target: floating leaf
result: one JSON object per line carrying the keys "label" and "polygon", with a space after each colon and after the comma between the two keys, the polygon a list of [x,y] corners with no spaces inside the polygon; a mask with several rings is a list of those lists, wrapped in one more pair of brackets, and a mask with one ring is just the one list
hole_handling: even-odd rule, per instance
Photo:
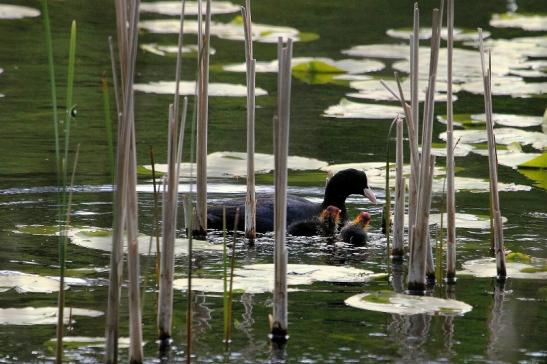
{"label": "floating leaf", "polygon": [[[290,27],[277,26],[252,23],[252,37],[254,42],[271,43],[277,43],[278,37],[291,38],[295,41],[300,41],[300,34],[297,29]],[[224,39],[243,41],[245,40],[244,30],[241,21],[241,16],[235,18],[229,23],[222,23],[211,21],[210,32],[211,35]],[[173,34],[179,33],[180,27],[179,19],[160,19],[156,20],[149,20],[141,21],[139,25],[142,28],[152,33]],[[185,34],[198,34],[198,22],[193,20],[185,20],[184,27]]]}
{"label": "floating leaf", "polygon": [[[181,12],[181,1],[158,1],[156,2],[142,2],[139,8],[141,12],[149,12],[172,16],[180,16]],[[240,6],[227,1],[220,1],[216,0],[211,2],[211,15],[220,14],[226,14],[240,12]],[[197,1],[185,1],[185,16],[193,16],[198,15],[199,7]],[[202,2],[202,14],[206,14],[206,2]]]}
{"label": "floating leaf", "polygon": [[345,300],[346,305],[356,308],[367,310],[403,315],[425,314],[449,316],[454,315],[462,315],[472,310],[472,306],[460,301],[455,300],[424,296],[415,296],[396,293],[389,291],[381,291],[377,292],[369,292],[356,295]]}
{"label": "floating leaf", "polygon": [[[350,93],[346,96],[357,98],[375,100],[380,101],[398,101],[382,84],[379,79],[371,79],[373,80],[355,81],[350,82],[350,87],[360,91],[357,93]],[[446,83],[441,82],[437,82],[437,86],[435,96],[435,101],[444,102],[447,100],[446,89]],[[410,83],[409,79],[404,79],[401,84],[402,90],[408,102],[410,96]],[[425,101],[427,84],[421,83],[422,89],[419,93],[419,101],[421,102]],[[389,86],[391,90],[397,91],[397,85],[395,80],[383,80],[383,82]],[[459,87],[454,84],[453,92],[459,91]],[[453,96],[453,101],[457,100],[457,96]]]}
{"label": "floating leaf", "polygon": [[406,59],[409,55],[409,45],[405,44],[370,44],[368,45],[361,45],[355,46],[349,49],[343,50],[342,49],[342,53],[351,56],[367,58],[395,59]]}
{"label": "floating leaf", "polygon": [[[296,57],[292,59],[292,68],[293,72],[312,73],[323,73],[334,74],[339,73],[358,74],[382,70],[385,66],[382,62],[369,60],[365,60],[361,61],[349,59],[337,60],[333,60],[329,58],[319,57]],[[278,72],[278,61],[274,60],[269,62],[263,61],[256,62],[256,73],[274,73]],[[246,72],[246,63],[232,64],[224,65],[223,70],[231,72]]]}
{"label": "floating leaf", "polygon": [[518,165],[519,168],[538,169],[547,169],[547,152],[545,152],[540,155],[534,158],[522,163]]}
{"label": "floating leaf", "polygon": [[403,111],[401,107],[388,105],[353,102],[342,98],[339,104],[330,106],[323,112],[323,116],[328,117],[346,119],[344,118],[367,119],[394,119],[398,114],[403,115]]}
{"label": "floating leaf", "polygon": [[508,12],[503,14],[493,14],[490,23],[491,26],[499,28],[518,28],[523,30],[532,31],[547,31],[547,15],[531,14],[526,14],[512,13]]}
{"label": "floating leaf", "polygon": [[[492,95],[497,96],[510,96],[514,98],[526,98],[544,95],[547,88],[547,82],[537,82],[529,83],[525,82],[519,77],[498,77],[492,79]],[[484,86],[482,81],[471,81],[461,85],[461,90],[474,94],[482,95],[484,91]]]}
{"label": "floating leaf", "polygon": [[[16,271],[0,270],[0,290],[5,291],[14,288],[19,293],[50,293],[59,291],[59,282],[56,280],[34,274],[30,274]],[[68,288],[66,285],[64,289]]]}
{"label": "floating leaf", "polygon": [[[467,213],[455,213],[455,222],[456,228],[477,229],[490,230],[490,220],[489,216],[483,216],[475,215]],[[441,220],[441,214],[430,214],[429,219],[429,225],[436,225],[440,226]],[[444,229],[446,229],[447,214],[443,212]],[[405,215],[405,219],[404,222],[405,226],[408,226],[408,215]],[[508,218],[502,217],[502,222],[506,223]]]}
{"label": "floating leaf", "polygon": [[[547,260],[542,258],[536,258],[530,257],[530,262],[526,263],[510,261],[506,261],[507,276],[516,279],[547,279]],[[463,263],[462,267],[464,271],[458,272],[458,274],[467,275],[472,275],[481,278],[496,277],[497,273],[495,258],[482,258],[484,259],[471,260]]]}
{"label": "floating leaf", "polygon": [[[0,325],[37,325],[46,324],[53,325],[57,323],[57,319],[58,307],[26,307],[24,308],[0,308]],[[69,324],[69,318],[74,316],[99,317],[103,315],[103,312],[99,311],[77,308],[65,307],[63,320],[65,324]]]}
{"label": "floating leaf", "polygon": [[[75,348],[87,347],[90,348],[104,348],[105,344],[105,337],[96,337],[74,336],[63,336],[63,343],[64,347]],[[124,349],[129,348],[130,340],[128,337],[118,337],[117,340],[117,347],[120,349]],[[56,343],[58,339],[53,338],[48,341],[51,343]]]}
{"label": "floating leaf", "polygon": [[[247,97],[247,89],[245,85],[222,83],[209,83],[209,96],[230,97]],[[152,82],[145,84],[134,84],[134,90],[147,93],[164,94],[175,94],[176,85],[176,81],[160,81],[156,82]],[[181,95],[195,95],[195,91],[196,83],[193,81],[181,81],[179,91]],[[257,87],[255,91],[256,96],[262,96],[267,95],[267,91]]]}
{"label": "floating leaf", "polygon": [[[73,228],[67,231],[72,243],[79,246],[104,251],[111,251],[112,241],[112,233],[110,229],[105,229],[91,227],[87,228]],[[139,254],[144,255],[156,255],[156,248],[155,239],[151,242],[152,237],[142,234],[138,235],[138,244]],[[212,244],[203,240],[193,239],[193,251],[217,251],[222,250],[222,246]],[[188,250],[188,239],[179,238],[175,240],[175,256],[187,254]],[[127,251],[126,246],[123,251]]]}
{"label": "floating leaf", "polygon": [[[455,28],[453,30],[453,37],[454,41],[463,41],[478,40],[479,36],[477,30]],[[390,29],[386,31],[387,35],[393,38],[409,40],[412,30],[411,28],[401,28],[397,29]],[[420,28],[419,35],[419,40],[430,40],[432,33],[432,28],[424,27]],[[446,40],[448,33],[447,28],[443,28],[441,31],[441,37]],[[483,31],[483,35],[484,39],[488,38],[491,32]]]}
{"label": "floating leaf", "polygon": [[[216,152],[208,155],[207,160],[207,172],[209,177],[217,178],[234,177],[246,177],[247,173],[247,157],[246,153],[240,152]],[[287,163],[289,170],[317,170],[325,167],[327,163],[316,159],[296,156],[289,156]],[[273,171],[274,165],[274,156],[269,154],[255,153],[254,157],[255,171],[256,174],[265,174]],[[188,177],[195,168],[189,163],[182,163],[180,172],[182,177]],[[167,164],[156,164],[154,169],[158,172],[167,173]],[[144,165],[144,169],[151,170],[151,165]]]}
{"label": "floating leaf", "polygon": [[[508,145],[512,143],[518,143],[522,145],[530,145],[536,149],[543,150],[544,147],[547,147],[547,134],[540,132],[536,132],[513,128],[495,128],[494,132],[497,144],[501,144]],[[460,139],[460,142],[466,144],[472,144],[483,143],[487,141],[487,135],[485,130],[456,130],[452,133],[455,140]],[[446,141],[446,132],[439,134],[439,138]]]}
{"label": "floating leaf", "polygon": [[50,225],[41,225],[35,224],[33,225],[16,225],[17,230],[13,232],[35,235],[54,236],[59,234],[59,225],[54,226]]}
{"label": "floating leaf", "polygon": [[[140,45],[140,48],[145,51],[151,53],[161,56],[165,56],[169,54],[176,55],[179,49],[177,45],[161,45],[154,43],[144,44]],[[181,47],[181,54],[194,54],[197,56],[199,50],[197,45],[190,45]],[[210,47],[209,50],[210,55],[214,55],[216,53],[215,49]]]}
{"label": "floating leaf", "polygon": [[[295,286],[310,285],[315,282],[354,283],[366,282],[381,277],[385,277],[385,274],[375,274],[371,271],[348,267],[322,265],[288,264],[287,269],[288,286]],[[241,267],[235,270],[234,275],[234,290],[238,290],[249,293],[259,293],[272,292],[274,285],[274,264],[255,264]],[[224,284],[222,279],[194,278],[192,281],[193,290],[209,292],[223,292]],[[187,278],[174,280],[174,287],[177,289],[186,289],[187,285]],[[294,287],[288,291],[295,291]]]}
{"label": "floating leaf", "polygon": [[4,4],[0,4],[0,19],[20,19],[30,17],[38,17],[41,13],[39,10],[32,8],[24,6],[12,5]]}

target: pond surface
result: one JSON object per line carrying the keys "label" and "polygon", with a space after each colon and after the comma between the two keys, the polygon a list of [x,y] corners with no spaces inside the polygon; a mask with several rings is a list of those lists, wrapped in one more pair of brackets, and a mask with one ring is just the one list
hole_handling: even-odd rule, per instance
{"label": "pond surface", "polygon": [[[213,363],[299,362],[354,363],[378,361],[393,362],[546,362],[547,281],[509,278],[502,292],[491,279],[460,276],[453,293],[440,286],[433,294],[457,299],[473,306],[464,316],[402,315],[361,310],[344,305],[344,301],[355,294],[399,288],[406,272],[387,264],[385,241],[380,226],[382,204],[374,206],[357,196],[349,199],[350,216],[365,208],[372,214],[369,246],[362,248],[334,245],[320,239],[289,239],[289,262],[353,267],[383,274],[392,269],[391,280],[380,277],[365,283],[337,283],[320,280],[296,287],[289,295],[289,343],[284,349],[273,349],[267,337],[271,293],[237,293],[234,298],[235,329],[229,353],[222,342],[222,293],[194,292],[194,351],[196,362]],[[346,116],[343,108],[327,118],[325,111],[347,99],[354,103],[370,103],[398,107],[385,95],[377,96],[367,79],[392,79],[393,69],[405,70],[405,29],[411,26],[412,5],[409,1],[353,0],[284,0],[275,2],[257,1],[253,3],[253,21],[265,26],[261,41],[255,43],[255,57],[266,65],[276,58],[276,46],[268,42],[273,31],[290,31],[302,40],[294,45],[294,57],[320,58],[322,63],[341,68],[334,74],[293,72],[290,155],[311,158],[326,171],[335,164],[385,162],[385,140],[393,110],[379,110],[375,118],[357,119]],[[42,21],[33,10],[4,7],[0,9],[0,95],[0,215],[1,269],[49,277],[58,276],[58,240],[50,231],[57,218],[55,162],[48,73]],[[73,207],[72,225],[102,228],[112,227],[112,190],[102,104],[101,74],[110,72],[107,37],[115,34],[113,1],[101,0],[50,0],[59,100],[64,99],[70,20],[78,20],[78,43],[74,100],[78,111],[71,138],[71,151],[81,144]],[[540,117],[545,113],[547,86],[547,3],[540,1],[484,1],[458,0],[455,21],[463,34],[480,26],[489,32],[491,45],[500,53],[498,65],[493,52],[494,76],[504,91],[494,98],[494,113]],[[68,244],[68,274],[67,307],[74,308],[66,336],[88,337],[67,345],[66,359],[75,362],[102,362],[103,350],[100,343],[80,343],[103,337],[106,306],[109,252],[81,245]],[[500,196],[507,250],[547,259],[547,186],[545,172],[523,174],[509,166],[499,165],[499,182],[509,185]],[[56,307],[57,293],[38,292],[23,285],[0,290],[0,363],[53,362],[55,325],[43,317],[38,325],[24,308]],[[136,109],[138,164],[149,164],[149,147],[153,145],[158,163],[165,163],[169,94],[136,92]],[[245,152],[245,97],[210,97],[209,152]],[[226,3],[213,18],[219,24],[212,39],[211,83],[245,84],[245,74],[222,68],[244,62],[243,43],[233,29],[234,14]],[[468,143],[470,152],[456,158],[457,174],[466,185],[457,194],[457,212],[480,217],[488,214],[489,196],[481,186],[488,177],[487,158],[476,145]],[[483,98],[473,86],[476,68],[469,57],[477,53],[471,32],[454,46],[465,50],[459,76],[455,113],[469,116],[483,113]],[[276,74],[267,70],[257,74],[256,85],[268,93],[257,97],[257,153],[272,154],[272,117],[276,108]],[[147,46],[138,53],[136,83],[143,84],[174,80],[175,56],[168,51],[150,52]],[[153,257],[141,256],[146,289],[143,316],[146,361],[157,362]],[[489,257],[489,229],[480,224],[458,229],[458,270],[465,261]],[[317,201],[321,200],[326,172],[314,170],[289,173],[290,192]],[[242,239],[237,243],[236,266],[272,262],[273,238],[266,234],[251,248]],[[186,292],[175,292],[174,343],[169,362],[184,362]],[[222,270],[222,250],[206,249],[195,252],[196,278],[219,278]],[[234,173],[210,179],[210,200],[243,195],[245,179]],[[508,152],[540,154],[545,145],[545,121],[517,128],[533,133],[534,141],[516,140],[520,145],[499,146]],[[140,232],[153,234],[153,199],[150,179],[139,179]],[[140,32],[140,43],[167,48],[176,44],[176,34]],[[184,59],[183,80],[194,80],[196,58],[191,46]],[[420,2],[422,25],[430,26],[431,10],[438,2],[424,1]],[[1,0],[3,4],[42,9],[40,0]],[[270,174],[257,177],[258,190],[272,192]],[[186,277],[186,254],[176,257],[177,278]],[[127,337],[127,303],[124,289],[121,324],[122,336]],[[384,203],[382,175],[379,171],[371,186]],[[141,14],[143,20],[169,20],[173,16],[150,11]],[[534,15],[531,19],[497,16],[516,6],[518,14]],[[434,122],[434,142],[442,144],[443,123]],[[433,197],[432,211],[438,214],[442,208],[441,189]],[[444,102],[437,103],[436,114],[444,117],[446,110]],[[464,128],[480,128],[482,124],[469,122],[461,121]],[[189,47],[197,41],[193,33],[184,38]],[[218,245],[222,240],[216,232],[209,239]],[[7,315],[19,315],[26,320],[7,320]],[[347,59],[370,62],[355,66]],[[120,349],[121,360],[126,360],[126,349]],[[438,167],[444,166],[444,157],[437,158]],[[189,141],[184,158],[189,162]],[[442,167],[437,176],[442,187]]]}

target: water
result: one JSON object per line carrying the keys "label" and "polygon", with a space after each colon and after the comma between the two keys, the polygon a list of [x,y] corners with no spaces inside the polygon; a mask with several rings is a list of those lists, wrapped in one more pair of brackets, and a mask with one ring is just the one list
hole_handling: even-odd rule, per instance
{"label": "water", "polygon": [[[454,297],[473,306],[473,310],[461,317],[415,315],[410,317],[359,310],[344,306],[343,301],[354,294],[391,288],[386,279],[363,284],[341,284],[317,282],[289,295],[289,344],[282,350],[272,348],[267,337],[271,294],[235,294],[234,307],[235,328],[230,353],[225,353],[222,342],[222,296],[214,293],[195,293],[195,361],[209,363],[302,362],[454,362],[544,362],[547,355],[543,331],[547,320],[547,288],[544,281],[508,279],[504,292],[497,291],[492,279],[459,277]],[[0,136],[0,183],[1,269],[51,276],[57,275],[57,237],[19,233],[17,225],[54,225],[57,213],[55,187],[53,134],[43,29],[40,17],[0,21],[2,44],[0,86]],[[78,23],[78,39],[75,99],[78,111],[71,141],[81,144],[72,219],[75,226],[111,227],[111,193],[100,84],[101,74],[110,70],[106,37],[114,33],[114,5],[105,0],[50,2],[58,82],[61,87],[65,81],[69,23],[74,18]],[[289,1],[253,3],[253,18],[256,23],[289,26],[321,36],[317,41],[295,44],[295,56],[343,59],[342,50],[361,44],[402,43],[386,35],[386,30],[411,26],[411,4],[407,2],[340,0]],[[293,77],[290,154],[335,163],[384,161],[388,120],[325,119],[321,114],[353,90],[344,81],[316,84]],[[381,206],[372,206],[357,198],[350,199],[350,216],[363,207],[372,213],[371,242],[368,248],[334,247],[319,239],[291,239],[289,245],[290,263],[345,265],[384,273],[387,269],[384,240],[380,232]],[[545,190],[534,187],[529,191],[501,193],[502,215],[509,220],[504,229],[507,249],[546,259],[547,207]],[[108,252],[68,245],[68,276],[88,279],[93,286],[73,285],[66,293],[67,306],[106,311],[107,280]],[[0,362],[52,362],[55,325],[0,325]],[[148,164],[149,145],[153,145],[159,162],[166,161],[166,116],[171,96],[136,93],[138,163]],[[215,97],[210,100],[209,151],[245,151],[245,99]],[[494,28],[487,25],[493,13],[502,13],[515,2],[495,1],[482,2],[460,1],[456,4],[456,26],[473,29],[480,25],[496,39],[546,35],[545,31],[529,32],[512,28]],[[259,73],[256,84],[270,93],[257,99],[257,152],[271,153],[271,119],[275,109],[276,74]],[[141,265],[149,273],[143,314],[146,361],[158,362],[152,270],[153,258],[142,257]],[[175,59],[141,51],[138,56],[137,83],[173,80]],[[489,256],[489,236],[486,230],[458,229],[458,262]],[[544,94],[525,99],[500,96],[494,99],[494,112],[542,116],[546,106]],[[0,308],[46,307],[56,306],[56,293],[17,293],[13,289],[0,294]],[[180,291],[175,294],[174,345],[169,362],[184,362],[186,295]],[[272,262],[272,237],[264,236],[251,249],[239,242],[237,252],[237,265]],[[212,38],[212,65],[243,62],[243,42]],[[488,194],[465,191],[457,194],[457,212],[488,215]],[[104,318],[74,316],[75,322],[67,331],[70,336],[103,337]],[[139,230],[151,235],[153,202],[149,179],[141,179]],[[463,177],[488,178],[487,158],[473,153],[455,160]],[[222,259],[217,252],[198,252],[195,263],[197,277],[219,277]],[[69,345],[65,356],[75,362],[101,362],[103,349],[85,345]],[[215,179],[211,200],[241,194],[244,178]],[[457,114],[482,113],[482,96],[460,92],[454,107]],[[321,175],[294,184],[292,192],[314,199],[320,198],[324,179]],[[510,167],[499,166],[500,182],[534,186],[534,182]],[[222,72],[213,66],[211,82],[245,83],[243,73]],[[256,59],[270,62],[276,55],[275,44],[255,43]],[[176,44],[176,36],[141,33],[140,43]],[[542,1],[517,1],[519,13],[547,13]],[[183,79],[192,80],[195,73],[195,58],[188,56],[184,62]],[[127,332],[127,304],[124,290],[120,324],[123,337]],[[421,2],[423,24],[429,25],[431,9],[437,2]],[[368,75],[389,78],[393,61],[382,59],[387,68]],[[185,277],[185,256],[176,257],[177,278]],[[3,2],[41,8],[40,1],[7,1]],[[214,16],[216,21],[229,22],[235,14]],[[438,194],[433,201],[433,212],[438,212],[442,203]],[[444,124],[434,123],[435,139],[444,130]],[[268,178],[259,179],[260,188],[269,191]],[[64,107],[64,87],[58,89],[60,104]],[[142,19],[167,18],[147,12]],[[446,106],[439,104],[437,114],[444,115]],[[188,44],[196,41],[193,34],[184,40]],[[542,77],[524,81],[546,82]],[[540,125],[525,130],[542,131]],[[372,186],[381,195],[381,184]],[[524,152],[538,152],[527,146]],[[446,297],[443,288],[436,294]]]}

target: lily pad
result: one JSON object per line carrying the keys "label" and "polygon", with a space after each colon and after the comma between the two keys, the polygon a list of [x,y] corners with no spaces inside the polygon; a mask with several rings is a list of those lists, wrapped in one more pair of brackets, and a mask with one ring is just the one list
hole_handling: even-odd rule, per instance
{"label": "lily pad", "polygon": [[533,181],[535,186],[542,189],[547,190],[547,170],[543,169],[528,169],[520,168],[519,167],[518,172],[522,174],[528,178]]}
{"label": "lily pad", "polygon": [[[53,325],[57,323],[57,319],[58,307],[26,307],[24,308],[0,308],[0,325],[23,325],[27,326],[32,325],[40,325],[44,324]],[[74,316],[99,317],[103,315],[104,312],[93,310],[77,308],[65,307],[63,320],[65,324],[69,324],[69,318]]]}
{"label": "lily pad", "polygon": [[[497,158],[498,164],[507,166],[516,169],[519,165],[535,159],[542,154],[536,153],[525,153],[521,151],[505,150],[499,150],[497,153]],[[484,149],[473,150],[473,154],[474,153],[488,157],[488,150]]]}
{"label": "lily pad", "polygon": [[[455,28],[453,30],[453,37],[454,41],[463,41],[478,40],[479,36],[477,30]],[[387,35],[393,38],[409,40],[412,30],[411,28],[400,28],[396,29],[390,29],[386,31]],[[420,29],[419,36],[419,40],[427,40],[431,38],[432,32],[432,28],[425,27]],[[446,40],[448,35],[447,27],[441,30],[441,38]],[[483,31],[483,36],[485,39],[490,36],[490,32]]]}
{"label": "lily pad", "polygon": [[[238,152],[216,152],[208,155],[207,160],[207,169],[208,177],[216,178],[235,177],[246,177],[247,171],[246,153]],[[288,156],[288,169],[293,171],[300,170],[318,170],[327,165],[327,163],[316,159],[296,156]],[[255,153],[254,157],[255,169],[255,174],[265,174],[273,171],[274,165],[274,156],[269,154]],[[186,177],[190,176],[192,167],[191,163],[181,163],[181,176]],[[167,172],[167,164],[155,164],[155,170],[163,173]],[[145,165],[144,168],[148,170],[152,168],[150,165]]]}
{"label": "lily pad", "polygon": [[[510,114],[505,114],[493,113],[493,120],[496,125],[525,128],[542,125],[543,121],[543,117],[539,116],[534,116]],[[484,125],[486,119],[484,114],[457,114],[454,118],[459,126],[471,126]],[[446,117],[437,116],[439,122],[446,124]]]}
{"label": "lily pad", "polygon": [[[156,43],[146,43],[148,44],[143,44],[139,47],[145,51],[151,53],[161,56],[165,56],[171,54],[176,55],[178,51],[178,46],[174,45],[160,45]],[[199,50],[197,45],[190,45],[181,47],[181,54],[196,54],[197,56]],[[215,49],[210,47],[209,50],[209,54],[213,56],[216,52]]]}
{"label": "lily pad", "polygon": [[[264,43],[277,43],[279,37],[287,38],[291,38],[295,41],[308,40],[309,36],[302,40],[299,32],[296,28],[279,26],[259,24],[252,23],[253,41]],[[229,23],[211,22],[210,34],[219,38],[232,40],[245,41],[244,30],[241,21],[241,17],[239,16]],[[180,29],[180,24],[178,19],[159,19],[157,20],[149,20],[141,21],[139,25],[141,28],[152,33],[171,34],[177,34]],[[185,34],[198,34],[198,22],[193,20],[185,20],[184,27]]]}
{"label": "lily pad", "polygon": [[518,165],[519,168],[538,169],[547,169],[547,152],[544,152],[535,158],[522,163]]}
{"label": "lily pad", "polygon": [[[209,83],[209,96],[228,97],[247,97],[247,89],[245,85],[222,83]],[[147,93],[164,94],[175,94],[176,82],[174,81],[159,81],[155,82],[151,82],[146,84],[134,84],[134,90]],[[181,95],[195,95],[196,87],[195,81],[181,81],[179,90]],[[255,88],[255,96],[262,96],[267,95],[267,91],[261,88]]]}
{"label": "lily pad", "polygon": [[38,10],[30,7],[4,4],[0,4],[0,19],[20,19],[30,17],[35,17],[40,16],[41,12]]}
{"label": "lily pad", "polygon": [[403,315],[427,314],[434,315],[450,316],[455,315],[462,315],[472,310],[472,306],[460,301],[455,300],[424,296],[415,296],[396,293],[389,291],[380,291],[378,292],[369,292],[356,295],[345,300],[345,304],[352,307],[367,310]]}
{"label": "lily pad", "polygon": [[[78,348],[82,347],[95,348],[105,348],[105,337],[96,337],[74,336],[63,336],[63,345],[66,347],[73,347]],[[120,349],[125,349],[129,348],[130,343],[130,339],[127,337],[119,337],[117,340],[117,347]],[[53,338],[48,341],[51,343],[56,343],[58,339]]]}
{"label": "lily pad", "polygon": [[[360,91],[357,93],[350,93],[346,95],[350,97],[383,101],[399,101],[389,92],[386,89],[378,79],[371,79],[373,80],[355,81],[350,82],[350,87]],[[434,100],[441,102],[446,102],[447,98],[446,91],[446,83],[438,82]],[[409,100],[410,96],[410,83],[409,79],[406,79],[401,82],[401,86],[406,99]],[[384,80],[383,82],[389,86],[391,90],[397,92],[398,88],[395,80]],[[426,83],[421,83],[422,89],[419,94],[419,101],[421,102],[425,101]],[[459,87],[455,84],[453,90],[455,92],[459,91]],[[453,101],[457,101],[457,97],[453,95]]]}
{"label": "lily pad", "polygon": [[[16,271],[0,270],[0,293],[15,288],[16,292],[21,293],[50,293],[59,291],[59,282],[56,280],[34,274],[30,274]],[[65,289],[69,287],[66,285]]]}
{"label": "lily pad", "polygon": [[[371,271],[348,267],[322,265],[288,264],[287,270],[288,286],[295,286],[310,285],[317,281],[340,283],[359,283],[366,282],[381,277],[385,277],[385,274],[375,274]],[[263,293],[272,291],[274,284],[274,264],[254,264],[239,268],[234,271],[234,284],[233,289],[243,292],[252,293]],[[224,284],[222,279],[199,278],[192,280],[192,289],[208,292],[223,292]],[[177,289],[186,289],[187,285],[187,278],[174,280],[174,287]],[[288,290],[295,291],[295,287]]]}
{"label": "lily pad", "polygon": [[[68,231],[68,235],[71,239],[71,243],[82,247],[110,252],[112,244],[112,239],[111,230],[91,227],[87,228],[73,228]],[[139,254],[144,255],[156,255],[156,248],[155,237],[150,246],[151,237],[140,233],[138,238],[139,248]],[[223,249],[221,245],[215,245],[203,240],[193,239],[193,251],[219,251]],[[175,256],[186,255],[188,251],[188,239],[179,238],[175,240]],[[127,252],[127,247],[124,245],[124,251]]]}
{"label": "lily pad", "polygon": [[345,118],[358,119],[394,119],[398,114],[403,115],[403,109],[399,106],[395,106],[378,104],[362,103],[350,101],[344,98],[337,105],[333,105],[329,107],[323,112],[323,116],[332,118],[347,119]]}
{"label": "lily pad", "polygon": [[[494,132],[497,144],[508,145],[514,143],[518,143],[522,145],[530,145],[536,149],[541,150],[547,146],[547,134],[540,132],[536,132],[513,128],[495,128]],[[466,144],[472,144],[483,143],[487,141],[487,135],[485,130],[454,130],[453,135],[455,140],[460,139],[460,142]],[[446,132],[439,134],[439,138],[446,141]]]}
{"label": "lily pad", "polygon": [[[455,213],[455,224],[457,228],[474,229],[479,229],[486,230],[490,229],[490,221],[489,216],[481,216],[465,213]],[[431,214],[429,218],[429,225],[436,225],[440,226],[441,220],[441,214]],[[443,212],[443,228],[446,229],[447,227],[447,214]],[[404,225],[408,227],[408,215],[405,215]],[[502,221],[504,224],[507,222],[507,218],[502,217]]]}
{"label": "lily pad", "polygon": [[499,28],[518,28],[523,30],[532,31],[547,31],[547,15],[510,13],[509,12],[502,14],[493,14],[490,23],[491,26]]}
{"label": "lily pad", "polygon": [[409,58],[410,54],[409,45],[407,44],[370,44],[368,45],[361,45],[355,46],[349,49],[343,50],[342,49],[342,53],[350,56],[368,58],[393,59],[404,59]]}
{"label": "lily pad", "polygon": [[[292,71],[304,73],[322,73],[333,74],[338,73],[359,74],[383,70],[385,66],[382,62],[370,60],[357,61],[352,59],[334,60],[329,58],[317,57],[296,57],[292,59]],[[255,69],[257,73],[274,73],[278,72],[278,61],[274,60],[269,62],[264,61],[260,61],[256,63]],[[246,63],[239,63],[237,64],[230,64],[222,66],[224,71],[235,72],[246,72]]]}
{"label": "lily pad", "polygon": [[[529,98],[543,95],[547,93],[547,82],[533,82],[527,83],[519,77],[498,77],[492,79],[492,95],[497,96],[510,96],[514,98]],[[482,95],[484,92],[484,87],[482,81],[471,81],[473,82],[468,82],[461,85],[461,90],[474,94],[478,94]]]}
{"label": "lily pad", "polygon": [[[156,2],[142,2],[140,6],[140,11],[172,16],[180,16],[181,12],[181,1],[158,1]],[[226,14],[240,12],[241,8],[237,5],[227,1],[211,1],[211,15],[220,14]],[[185,16],[189,16],[198,15],[199,7],[197,1],[185,1]],[[205,14],[206,10],[206,2],[202,2],[202,14]]]}
{"label": "lily pad", "polygon": [[[507,274],[510,278],[519,279],[547,279],[547,260],[540,258],[531,258],[529,263],[506,261]],[[482,258],[484,259],[471,260],[463,263],[462,267],[463,271],[457,273],[459,274],[466,275],[470,275],[481,278],[496,277],[497,273],[495,258]]]}

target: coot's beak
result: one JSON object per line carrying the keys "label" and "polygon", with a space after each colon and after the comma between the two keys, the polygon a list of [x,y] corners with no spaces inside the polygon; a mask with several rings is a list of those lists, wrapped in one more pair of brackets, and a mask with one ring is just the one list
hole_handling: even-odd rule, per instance
{"label": "coot's beak", "polygon": [[373,204],[377,204],[376,196],[375,195],[373,191],[369,188],[366,188],[362,191],[364,192],[364,196],[366,196]]}

